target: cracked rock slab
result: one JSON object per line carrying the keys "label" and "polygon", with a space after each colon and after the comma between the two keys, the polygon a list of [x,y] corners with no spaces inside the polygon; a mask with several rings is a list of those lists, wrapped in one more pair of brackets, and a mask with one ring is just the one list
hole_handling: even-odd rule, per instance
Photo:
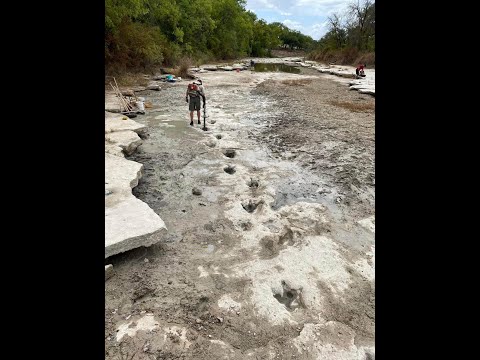
{"label": "cracked rock slab", "polygon": [[132,131],[140,135],[146,134],[147,127],[146,126],[136,122],[123,115],[113,113],[105,112],[105,134],[114,132],[125,131]]}
{"label": "cracked rock slab", "polygon": [[121,109],[119,100],[117,96],[112,92],[106,92],[105,95],[105,111],[113,112],[117,113],[121,112]]}
{"label": "cracked rock slab", "polygon": [[371,216],[371,217],[366,218],[359,221],[358,222],[359,226],[360,225],[367,230],[375,234],[375,216]]}
{"label": "cracked rock slab", "polygon": [[141,139],[136,132],[132,131],[119,131],[115,132],[105,134],[105,140],[112,145],[116,145],[122,149],[125,154],[130,155],[135,151],[138,146],[142,144],[142,140]]}
{"label": "cracked rock slab", "polygon": [[215,71],[218,70],[217,66],[215,65],[205,65],[201,67],[201,70]]}
{"label": "cracked rock slab", "polygon": [[124,155],[121,147],[117,145],[113,144],[106,143],[105,146],[105,153],[106,153],[120,157],[124,157]]}
{"label": "cracked rock slab", "polygon": [[131,189],[138,185],[138,181],[142,175],[143,165],[137,162],[133,161],[106,153],[105,156],[105,188],[114,187],[120,190],[125,190],[129,193],[131,193]]}
{"label": "cracked rock slab", "polygon": [[166,227],[162,219],[146,204],[132,194],[131,189],[137,185],[140,178],[143,165],[139,163],[106,153],[105,155],[105,258],[142,246],[149,246],[159,241],[159,233],[166,231]]}
{"label": "cracked rock slab", "polygon": [[111,264],[105,266],[105,281],[107,280],[114,275],[114,272],[113,265]]}
{"label": "cracked rock slab", "polygon": [[[159,238],[156,234],[162,231],[167,231],[163,221],[148,205],[132,195],[130,195],[113,204],[111,207],[106,205],[105,212],[105,258],[142,246],[150,246],[158,242]],[[114,197],[115,193],[108,196],[109,197]]]}

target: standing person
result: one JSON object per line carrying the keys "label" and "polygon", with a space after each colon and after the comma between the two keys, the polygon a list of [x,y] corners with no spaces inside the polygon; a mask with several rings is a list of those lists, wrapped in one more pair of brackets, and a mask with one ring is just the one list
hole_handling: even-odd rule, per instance
{"label": "standing person", "polygon": [[198,83],[194,82],[188,85],[186,95],[186,102],[189,103],[190,118],[191,120],[190,125],[193,126],[193,112],[197,110],[197,116],[198,124],[201,124],[200,117],[200,98],[201,96],[205,107],[205,98],[203,86],[200,79],[200,88]]}

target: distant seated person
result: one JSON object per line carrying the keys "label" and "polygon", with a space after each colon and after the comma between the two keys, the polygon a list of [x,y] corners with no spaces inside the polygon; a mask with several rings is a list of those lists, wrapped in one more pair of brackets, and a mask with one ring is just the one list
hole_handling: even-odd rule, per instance
{"label": "distant seated person", "polygon": [[357,77],[365,77],[364,68],[367,66],[364,64],[359,64],[356,69],[356,73]]}

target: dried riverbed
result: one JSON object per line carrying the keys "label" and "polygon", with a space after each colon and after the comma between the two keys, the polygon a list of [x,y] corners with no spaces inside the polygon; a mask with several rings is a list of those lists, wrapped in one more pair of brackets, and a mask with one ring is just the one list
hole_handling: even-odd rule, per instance
{"label": "dried riverbed", "polygon": [[149,126],[149,136],[130,159],[144,163],[144,176],[133,192],[163,218],[169,231],[159,244],[112,257],[116,275],[106,282],[105,333],[107,359],[264,359],[374,359],[375,278],[374,271],[374,98],[348,89],[345,85],[313,71],[306,75],[244,71],[202,73],[207,95],[208,131],[190,127],[184,98],[186,82],[168,85],[162,91],[144,93],[155,107],[135,120]]}

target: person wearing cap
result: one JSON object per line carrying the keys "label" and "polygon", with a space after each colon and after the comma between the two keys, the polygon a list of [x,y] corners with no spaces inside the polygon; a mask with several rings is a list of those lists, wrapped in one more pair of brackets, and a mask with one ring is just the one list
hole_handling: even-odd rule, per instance
{"label": "person wearing cap", "polygon": [[192,83],[188,85],[186,95],[186,102],[189,103],[190,118],[191,120],[190,125],[193,126],[193,112],[197,110],[197,116],[198,124],[201,124],[200,117],[200,96],[203,100],[203,107],[205,107],[205,94],[202,81],[201,80],[197,80]]}
{"label": "person wearing cap", "polygon": [[196,84],[198,88],[203,101],[203,107],[205,107],[205,93],[202,80],[200,79],[198,79],[193,83]]}

